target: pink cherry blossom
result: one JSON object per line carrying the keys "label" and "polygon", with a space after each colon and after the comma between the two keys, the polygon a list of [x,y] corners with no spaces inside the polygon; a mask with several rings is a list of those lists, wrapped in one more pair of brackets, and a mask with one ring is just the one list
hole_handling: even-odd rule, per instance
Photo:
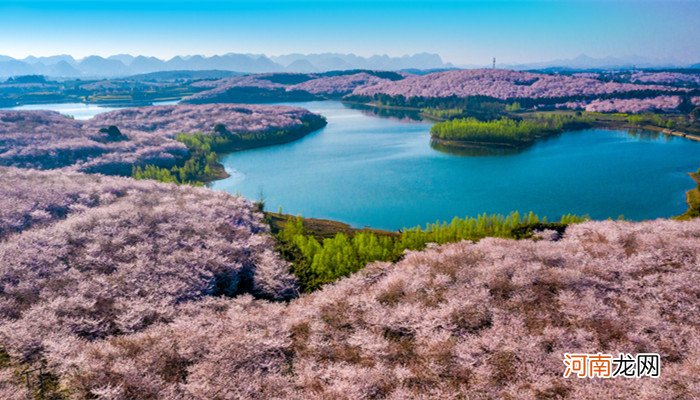
{"label": "pink cherry blossom", "polygon": [[636,113],[651,111],[668,111],[676,109],[681,103],[680,97],[676,96],[657,96],[659,97],[640,99],[618,99],[594,100],[584,107],[586,111]]}
{"label": "pink cherry blossom", "polygon": [[[283,106],[227,105],[208,104],[204,105],[181,105],[159,106],[124,109],[101,114],[88,121],[77,121],[51,111],[0,111],[0,165],[46,169],[62,168],[66,170],[128,175],[133,165],[151,164],[168,168],[187,157],[188,152],[185,146],[173,138],[180,133],[211,133],[217,124],[223,124],[230,132],[266,132],[275,130],[291,130],[302,125],[311,113],[303,109]],[[116,125],[127,140],[109,141],[99,129]]]}
{"label": "pink cherry blossom", "polygon": [[584,77],[500,70],[485,70],[458,70],[434,73],[421,76],[410,76],[405,79],[396,81],[388,81],[373,85],[361,86],[352,91],[354,95],[372,96],[378,94],[409,97],[487,96],[499,99],[532,98],[536,99],[579,96],[592,96],[648,90],[661,91],[677,91],[681,89],[657,85],[642,85],[627,83],[607,82],[590,77]]}
{"label": "pink cherry blossom", "polygon": [[265,90],[283,90],[289,92],[298,91],[321,96],[337,96],[351,93],[355,88],[383,83],[391,80],[378,77],[367,72],[360,72],[353,74],[327,75],[305,74],[297,74],[303,82],[287,85],[275,82],[269,78],[275,74],[264,74],[225,78],[215,81],[205,81],[194,83],[194,87],[209,88],[184,99],[182,101],[195,103],[204,102],[214,102],[228,91],[238,88],[255,88]]}
{"label": "pink cherry blossom", "polygon": [[700,86],[700,73],[695,74],[675,72],[651,72],[639,71],[631,74],[630,81],[634,83],[647,83],[670,84],[686,83]]}
{"label": "pink cherry blossom", "polygon": [[[352,276],[285,303],[263,299],[287,299],[296,295],[286,264],[273,253],[273,243],[260,214],[244,199],[204,189],[76,173],[0,168],[0,200],[18,207],[0,214],[3,226],[11,226],[0,240],[0,344],[15,360],[42,361],[73,398],[148,399],[275,398],[296,399],[319,398],[609,398],[623,395],[644,399],[691,397],[698,390],[696,373],[700,351],[700,285],[700,221],[588,222],[569,226],[562,236],[543,231],[535,240],[484,239],[476,243],[466,241],[409,252],[397,263],[374,263]],[[605,381],[562,378],[564,352],[642,353],[659,352],[663,360],[660,379],[613,379]],[[6,369],[0,368],[0,396],[19,399],[26,384]]]}

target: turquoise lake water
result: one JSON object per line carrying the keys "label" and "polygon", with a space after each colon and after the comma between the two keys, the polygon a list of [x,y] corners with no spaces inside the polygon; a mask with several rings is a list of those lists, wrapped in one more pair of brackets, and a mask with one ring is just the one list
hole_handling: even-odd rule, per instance
{"label": "turquoise lake water", "polygon": [[224,155],[222,160],[231,177],[211,184],[212,188],[240,194],[257,200],[262,192],[267,209],[311,217],[339,220],[358,227],[367,226],[386,229],[397,229],[443,220],[486,213],[508,213],[513,210],[530,211],[555,219],[566,213],[587,214],[596,219],[615,218],[621,215],[628,219],[639,220],[678,215],[686,209],[685,192],[695,185],[687,173],[700,168],[700,143],[679,138],[612,130],[590,130],[569,132],[541,141],[517,154],[468,156],[443,153],[430,147],[429,133],[430,123],[379,117],[365,111],[348,108],[339,102],[326,101],[290,104],[323,114],[329,120],[326,127],[293,143]]}
{"label": "turquoise lake water", "polygon": [[[678,215],[686,209],[685,194],[694,184],[687,173],[700,168],[700,143],[679,138],[611,130],[592,130],[569,132],[540,142],[516,154],[468,156],[443,153],[430,146],[429,133],[430,123],[376,116],[370,112],[349,108],[335,101],[288,104],[309,109],[328,117],[328,126],[293,143],[230,154],[221,159],[232,177],[212,183],[213,188],[258,199],[262,191],[268,209],[311,217],[340,220],[358,227],[367,226],[388,229],[395,229],[483,213],[509,213],[512,209],[557,219],[564,213],[587,214],[596,219],[623,216],[628,219],[639,220]],[[49,109],[83,120],[113,109],[92,105],[64,103],[22,106],[14,109]]]}

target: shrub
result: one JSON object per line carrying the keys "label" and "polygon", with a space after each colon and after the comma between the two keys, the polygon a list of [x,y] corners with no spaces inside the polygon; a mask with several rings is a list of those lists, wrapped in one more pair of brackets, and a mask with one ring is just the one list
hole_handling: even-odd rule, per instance
{"label": "shrub", "polygon": [[292,270],[299,280],[302,291],[308,292],[318,289],[321,285],[338,280],[359,270],[372,261],[396,261],[404,254],[405,250],[421,250],[429,243],[441,244],[469,240],[475,241],[485,237],[530,238],[537,231],[555,230],[561,236],[569,223],[582,222],[585,218],[572,215],[564,215],[559,223],[547,223],[546,219],[542,221],[532,213],[522,216],[516,212],[507,216],[495,215],[482,215],[476,218],[455,218],[449,223],[437,223],[405,230],[398,235],[384,235],[372,232],[356,232],[351,237],[343,233],[339,233],[332,237],[319,240],[305,230],[302,218],[298,217],[288,220],[281,231],[277,234],[278,248],[283,256],[292,263]]}

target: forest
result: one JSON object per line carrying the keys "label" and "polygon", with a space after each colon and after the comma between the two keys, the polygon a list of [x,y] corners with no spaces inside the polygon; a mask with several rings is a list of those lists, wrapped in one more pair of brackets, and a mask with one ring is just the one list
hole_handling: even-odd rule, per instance
{"label": "forest", "polygon": [[436,140],[488,146],[509,146],[518,147],[530,144],[537,138],[561,132],[565,129],[578,128],[589,126],[593,120],[585,116],[554,114],[535,114],[526,120],[518,120],[504,117],[498,120],[482,121],[472,118],[454,119],[437,123],[431,128],[431,137]]}
{"label": "forest", "polygon": [[532,213],[522,215],[516,211],[506,216],[484,214],[474,218],[455,218],[450,222],[437,222],[421,227],[415,227],[395,233],[383,233],[368,231],[358,231],[350,234],[342,232],[330,237],[320,237],[309,232],[300,216],[291,217],[275,235],[278,242],[278,250],[283,257],[292,263],[292,270],[297,278],[302,291],[309,292],[319,289],[322,285],[332,282],[358,271],[372,261],[398,261],[407,250],[420,250],[426,247],[429,243],[442,244],[465,240],[476,241],[486,237],[495,237],[519,239],[542,235],[561,235],[569,224],[584,221],[588,218],[569,214],[564,216],[558,222],[548,222]]}
{"label": "forest", "polygon": [[687,220],[700,217],[700,169],[695,172],[690,174],[692,178],[698,185],[694,188],[687,192],[686,197],[687,197],[688,209],[685,213],[678,217],[678,219]]}

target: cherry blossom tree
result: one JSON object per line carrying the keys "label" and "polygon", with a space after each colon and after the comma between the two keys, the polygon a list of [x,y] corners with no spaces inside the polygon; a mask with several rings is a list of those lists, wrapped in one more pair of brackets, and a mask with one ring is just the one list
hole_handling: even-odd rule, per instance
{"label": "cherry blossom tree", "polygon": [[[119,110],[101,114],[88,121],[77,121],[51,111],[14,111],[0,110],[0,165],[44,169],[59,169],[116,175],[129,175],[134,165],[152,165],[169,168],[186,158],[189,153],[185,145],[173,139],[180,133],[212,133],[215,126],[220,125],[235,133],[257,133],[277,131],[291,132],[304,125],[308,118],[315,115],[304,109],[280,106],[226,105],[209,104],[205,105],[177,105],[145,107]],[[116,141],[109,137],[109,126],[115,126],[121,133],[120,140]]]}
{"label": "cherry blossom tree", "polygon": [[573,76],[524,72],[504,70],[480,70],[458,70],[434,73],[421,76],[410,76],[403,80],[382,82],[377,84],[357,87],[352,95],[369,96],[380,94],[392,96],[417,97],[486,96],[504,100],[522,98],[540,99],[545,98],[561,98],[583,96],[595,96],[642,91],[663,91],[667,92],[682,91],[682,89],[658,85],[645,85],[604,81],[588,76]]}
{"label": "cherry blossom tree", "polygon": [[[295,399],[318,398],[581,398],[627,396],[644,399],[691,397],[698,390],[696,374],[700,357],[700,285],[700,221],[659,220],[634,223],[615,221],[588,222],[569,226],[563,235],[543,231],[531,240],[484,239],[476,243],[466,241],[409,252],[398,263],[373,263],[354,275],[288,302],[272,301],[297,295],[286,264],[277,258],[263,218],[246,200],[201,188],[182,187],[120,178],[0,168],[0,200],[19,207],[1,215],[6,231],[0,245],[0,346],[16,361],[42,362],[73,398],[137,399],[286,398]],[[605,382],[562,378],[564,353],[660,353],[663,367],[659,379],[612,379]],[[9,398],[21,396],[21,384],[11,368],[0,366],[0,394]],[[4,219],[30,221],[19,226]]]}

